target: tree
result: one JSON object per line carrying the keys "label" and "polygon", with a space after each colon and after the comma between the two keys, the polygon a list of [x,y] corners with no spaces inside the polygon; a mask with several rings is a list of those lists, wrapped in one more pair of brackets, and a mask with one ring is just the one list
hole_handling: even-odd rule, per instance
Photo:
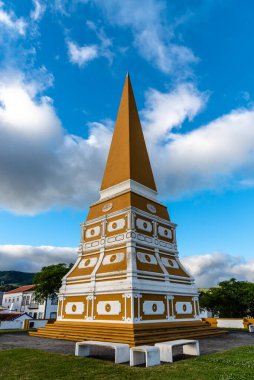
{"label": "tree", "polygon": [[2,283],[0,286],[0,292],[5,292],[15,289],[15,286],[10,284],[6,284]]}
{"label": "tree", "polygon": [[218,287],[212,288],[205,292],[203,290],[200,295],[200,307],[206,309],[214,314],[218,314],[222,318],[233,318],[254,317],[254,283],[243,281],[238,281],[233,278],[228,281],[219,282]]}
{"label": "tree", "polygon": [[35,288],[35,297],[37,301],[42,301],[48,298],[48,297],[53,298],[59,290],[61,283],[62,279],[67,273],[69,271],[73,264],[68,265],[63,263],[59,263],[61,264],[52,265],[45,267],[43,267],[41,271],[35,274],[33,281]]}

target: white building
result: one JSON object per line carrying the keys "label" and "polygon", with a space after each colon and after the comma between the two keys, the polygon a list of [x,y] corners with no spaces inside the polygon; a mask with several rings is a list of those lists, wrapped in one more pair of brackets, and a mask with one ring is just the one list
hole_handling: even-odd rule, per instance
{"label": "white building", "polygon": [[50,297],[47,300],[40,303],[35,300],[35,293],[33,285],[26,285],[4,293],[2,302],[2,306],[7,309],[14,312],[19,312],[26,313],[30,316],[35,319],[55,319],[57,314],[57,296],[52,301]]}
{"label": "white building", "polygon": [[10,313],[0,313],[0,330],[3,329],[22,329],[24,324],[24,321],[31,318],[30,316],[24,313],[12,312],[8,312]]}

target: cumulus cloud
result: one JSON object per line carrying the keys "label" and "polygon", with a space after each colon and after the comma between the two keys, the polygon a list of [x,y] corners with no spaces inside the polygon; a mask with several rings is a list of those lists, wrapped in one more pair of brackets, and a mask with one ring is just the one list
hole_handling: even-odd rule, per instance
{"label": "cumulus cloud", "polygon": [[238,257],[232,256],[228,254],[217,252],[209,254],[185,257],[181,259],[182,262],[186,268],[192,274],[196,280],[197,287],[204,288],[216,286],[220,282],[231,278],[235,278],[238,280],[254,282],[254,260],[247,261],[242,257]]}
{"label": "cumulus cloud", "polygon": [[69,40],[67,44],[68,48],[68,52],[70,61],[74,64],[76,64],[81,67],[85,66],[87,63],[93,60],[98,57],[99,53],[98,52],[98,46],[96,45],[91,45],[79,46],[74,42]]}
{"label": "cumulus cloud", "polygon": [[[192,51],[188,48],[178,42],[175,36],[173,24],[170,28],[165,22],[163,15],[166,10],[166,4],[164,1],[150,0],[133,0],[120,2],[117,0],[99,1],[101,0],[92,0],[104,13],[110,23],[122,28],[129,28],[132,32],[134,45],[142,56],[147,60],[151,62],[155,65],[162,71],[166,73],[178,72],[182,76],[188,73],[189,69],[189,65],[197,60]],[[88,1],[80,0],[80,2],[86,3]]]}
{"label": "cumulus cloud", "polygon": [[22,77],[18,75],[14,78],[14,73],[9,81],[4,74],[5,82],[0,82],[0,173],[1,177],[0,186],[0,207],[21,214],[33,214],[53,207],[83,207],[94,198],[97,193],[100,179],[102,174],[105,159],[108,149],[112,132],[105,126],[99,123],[90,123],[89,128],[90,132],[87,139],[83,139],[77,136],[66,134],[56,113],[51,99],[40,95],[40,86],[34,82],[26,83]]}
{"label": "cumulus cloud", "polygon": [[[224,253],[216,252],[211,254],[197,255],[181,258],[181,261],[195,279],[196,285],[200,288],[204,288],[216,286],[221,281],[228,280],[233,277],[239,280],[254,282],[254,260],[247,261],[242,257],[237,257]],[[75,263],[77,256],[77,248],[71,247],[43,246],[19,245],[0,245],[0,268],[2,271],[9,270],[15,270],[29,272],[37,272],[44,266],[60,263]]]}
{"label": "cumulus cloud", "polygon": [[[38,81],[28,82],[21,76],[12,73],[11,77],[3,74],[0,85],[0,208],[21,214],[33,214],[53,208],[72,207],[83,208],[92,201],[96,199],[112,134],[111,126],[100,123],[90,123],[88,136],[86,139],[66,133],[56,113],[52,99],[42,95],[44,88]],[[141,113],[143,120],[144,130],[160,195],[165,199],[189,196],[201,191],[254,186],[254,109],[241,109],[235,110],[187,133],[182,133],[181,126],[187,120],[191,120],[206,106],[207,94],[199,92],[193,85],[180,84],[170,92],[164,93],[151,89],[147,92],[145,107]]]}
{"label": "cumulus cloud", "polygon": [[[158,179],[160,189],[164,196],[180,197],[186,195],[192,195],[196,192],[207,190],[214,190],[241,187],[245,187],[246,182],[250,188],[254,175],[253,167],[254,161],[254,109],[237,109],[216,119],[206,125],[200,127],[188,133],[171,133],[171,139],[163,145],[155,144],[151,147],[152,159],[156,166],[155,174]],[[188,117],[187,111],[184,117]],[[149,139],[149,127],[147,138]],[[170,194],[166,194],[169,190]]]}
{"label": "cumulus cloud", "polygon": [[52,264],[65,263],[69,264],[75,262],[77,257],[77,248],[66,247],[46,246],[15,245],[0,245],[0,267],[1,271],[14,270],[28,272],[38,272],[43,266],[47,266]]}
{"label": "cumulus cloud", "polygon": [[9,11],[9,12],[4,9],[4,4],[1,0],[0,3],[0,26],[4,27],[7,30],[21,35],[24,36],[26,32],[27,25],[23,18],[17,18],[13,11]]}

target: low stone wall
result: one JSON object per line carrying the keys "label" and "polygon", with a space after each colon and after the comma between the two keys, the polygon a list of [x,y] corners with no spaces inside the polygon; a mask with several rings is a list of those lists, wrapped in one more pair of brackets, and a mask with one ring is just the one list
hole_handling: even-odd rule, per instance
{"label": "low stone wall", "polygon": [[4,330],[17,329],[22,329],[23,325],[23,321],[17,320],[19,321],[1,321],[0,324],[0,329]]}
{"label": "low stone wall", "polygon": [[228,319],[220,318],[218,319],[217,320],[217,327],[220,328],[244,328],[243,319]]}
{"label": "low stone wall", "polygon": [[254,324],[254,319],[248,318],[202,318],[203,321],[207,323],[211,326],[213,327],[224,328],[231,328],[248,329],[248,327],[250,324]]}

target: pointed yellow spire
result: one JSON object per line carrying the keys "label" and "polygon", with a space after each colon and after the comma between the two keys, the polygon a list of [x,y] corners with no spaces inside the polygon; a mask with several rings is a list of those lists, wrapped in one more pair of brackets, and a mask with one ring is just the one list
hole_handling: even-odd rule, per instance
{"label": "pointed yellow spire", "polygon": [[113,136],[102,182],[101,190],[104,190],[127,180],[133,180],[151,189],[156,191],[156,187],[150,163],[137,109],[129,74],[127,73],[117,117]]}

